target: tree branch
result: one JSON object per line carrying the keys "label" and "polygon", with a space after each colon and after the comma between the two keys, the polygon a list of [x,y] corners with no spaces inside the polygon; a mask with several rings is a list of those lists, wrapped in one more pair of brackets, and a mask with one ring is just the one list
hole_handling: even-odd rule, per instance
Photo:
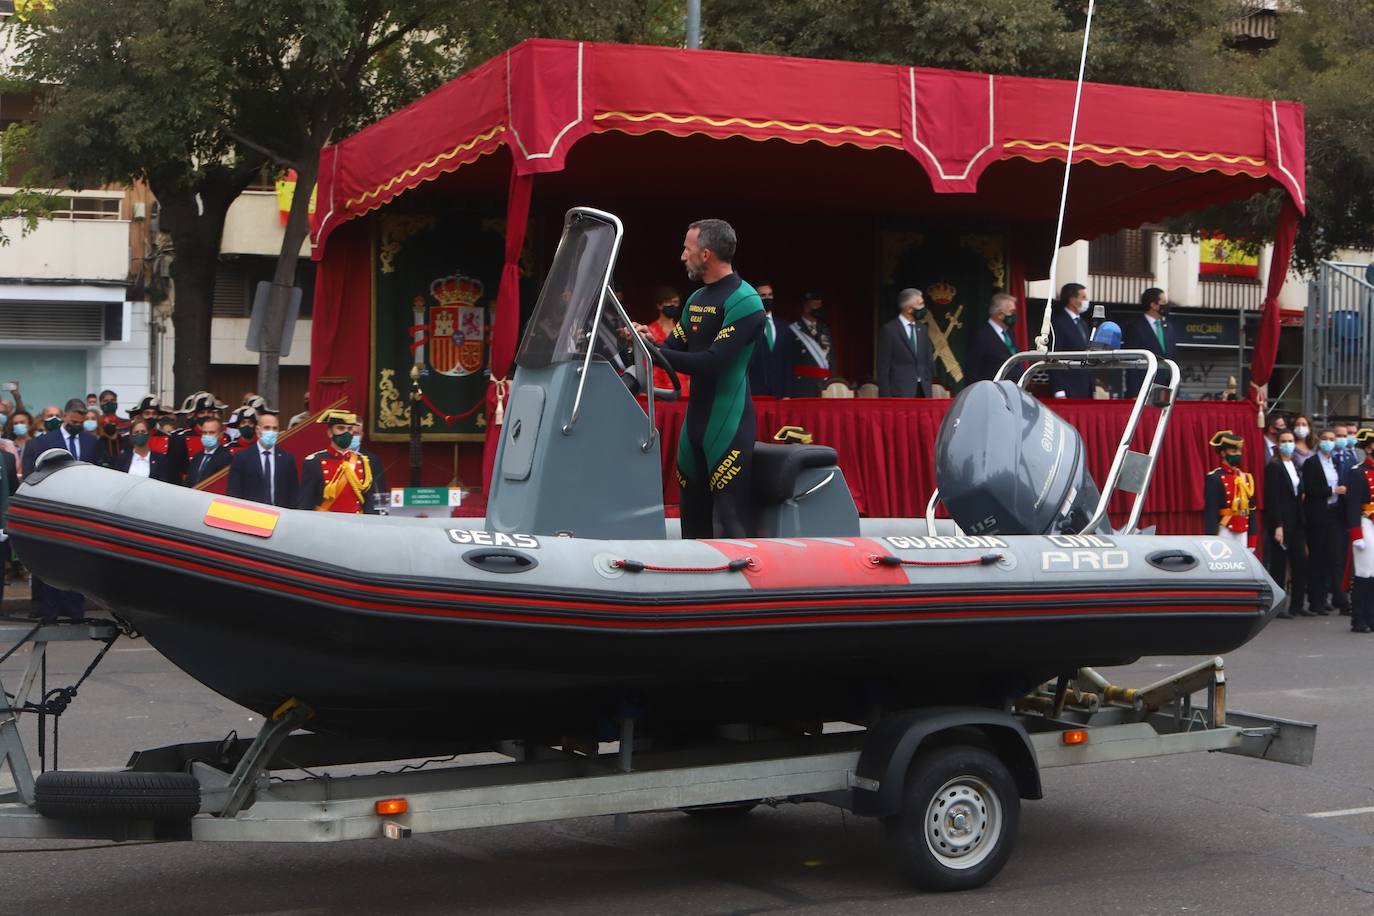
{"label": "tree branch", "polygon": [[241,145],[263,156],[268,160],[285,167],[300,170],[298,162],[250,139],[238,133],[230,128],[226,127],[222,130],[226,136]]}

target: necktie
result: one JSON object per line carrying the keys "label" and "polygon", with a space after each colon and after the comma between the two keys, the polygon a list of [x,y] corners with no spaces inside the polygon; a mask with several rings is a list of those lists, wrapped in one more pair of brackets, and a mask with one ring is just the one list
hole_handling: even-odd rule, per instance
{"label": "necktie", "polygon": [[1014,354],[1016,351],[1011,337],[1008,331],[1003,327],[1001,334],[1008,352]]}
{"label": "necktie", "polygon": [[269,504],[275,504],[274,483],[271,460],[271,451],[263,451],[263,474],[267,485],[269,500]]}
{"label": "necktie", "polygon": [[77,445],[76,436],[73,434],[69,434],[68,441],[68,450],[74,457],[79,459],[79,450]]}
{"label": "necktie", "polygon": [[775,340],[775,331],[771,315],[767,315],[765,322],[765,337],[767,345],[770,351],[774,350]]}
{"label": "necktie", "polygon": [[909,340],[913,351],[917,350],[915,323],[911,322],[907,324],[907,328]]}
{"label": "necktie", "polygon": [[1163,355],[1166,349],[1162,321],[1157,321],[1153,323],[1156,336],[1159,343],[1161,355]]}

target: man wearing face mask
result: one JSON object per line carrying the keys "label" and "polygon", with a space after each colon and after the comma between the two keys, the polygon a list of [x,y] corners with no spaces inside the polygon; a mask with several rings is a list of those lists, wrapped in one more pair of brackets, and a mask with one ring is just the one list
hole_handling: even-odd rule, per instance
{"label": "man wearing face mask", "polygon": [[1349,539],[1353,549],[1352,559],[1351,620],[1352,631],[1363,634],[1374,632],[1374,429],[1362,428],[1354,435],[1356,447],[1361,451],[1362,462],[1348,471],[1344,480],[1346,487],[1346,515]]}
{"label": "man wearing face mask", "polygon": [[56,448],[66,450],[79,460],[95,463],[98,459],[98,443],[94,434],[85,429],[87,408],[83,399],[73,398],[65,404],[65,417],[56,414],[57,408],[53,406],[44,409],[44,426],[48,431],[28,444],[24,457],[24,472],[26,476],[31,473],[38,457],[46,450]]}
{"label": "man wearing face mask", "polygon": [[221,423],[217,418],[209,417],[201,421],[199,438],[200,452],[191,458],[185,484],[189,487],[194,487],[229,465],[232,459],[229,449],[223,445]]}
{"label": "man wearing face mask", "polygon": [[1253,476],[1241,470],[1243,439],[1229,429],[1217,432],[1209,441],[1209,445],[1217,451],[1220,465],[1206,475],[1204,486],[1204,533],[1220,537],[1233,543],[1237,551],[1256,546],[1257,528],[1254,510],[1256,489]]}
{"label": "man wearing face mask", "polygon": [[1342,481],[1344,471],[1335,458],[1336,436],[1333,430],[1327,430],[1318,438],[1314,454],[1301,468],[1309,556],[1308,603],[1311,611],[1320,614],[1329,613],[1334,607],[1344,615],[1349,615],[1349,604],[1344,591],[1344,577],[1349,541],[1346,535],[1346,487]]}
{"label": "man wearing face mask", "polygon": [[[1086,319],[1089,302],[1087,289],[1079,283],[1068,283],[1063,286],[1060,296],[1061,307],[1054,310],[1051,321],[1053,336],[1052,349],[1058,351],[1084,351],[1088,349],[1090,332]],[[1049,372],[1051,390],[1055,398],[1069,398],[1088,399],[1092,397],[1093,376],[1091,371],[1084,369],[1057,369]]]}
{"label": "man wearing face mask", "polygon": [[353,412],[331,409],[322,413],[318,421],[328,427],[330,446],[307,456],[302,463],[298,502],[299,508],[352,514],[377,513],[376,498],[380,492],[370,459],[352,450],[354,428],[359,420]]}
{"label": "man wearing face mask", "polygon": [[281,507],[296,508],[298,501],[298,473],[294,456],[279,447],[280,422],[276,413],[264,410],[258,416],[257,434],[251,445],[241,450],[231,462],[226,495]]}
{"label": "man wearing face mask", "polygon": [[[1177,344],[1176,333],[1167,320],[1169,308],[1167,293],[1160,288],[1149,288],[1141,295],[1141,303],[1145,313],[1128,325],[1124,332],[1123,349],[1150,350],[1160,359],[1177,360]],[[1126,396],[1135,397],[1144,382],[1145,370],[1129,370],[1126,374]],[[1166,384],[1171,380],[1168,371],[1161,371],[1155,380],[1159,384]]]}
{"label": "man wearing face mask", "polygon": [[771,282],[762,282],[754,285],[765,311],[763,334],[751,356],[749,368],[749,380],[751,395],[772,397],[780,399],[788,397],[791,392],[792,367],[795,361],[793,344],[794,336],[774,315],[773,308],[775,299],[774,288]]}
{"label": "man wearing face mask", "polygon": [[[366,458],[371,467],[375,483],[374,489],[379,493],[388,494],[389,490],[385,476],[385,471],[382,461],[372,452],[363,446],[362,437],[362,422],[356,422],[353,428],[353,435],[350,445],[350,450]],[[687,386],[684,381],[683,388],[685,394]]]}
{"label": "man wearing face mask", "polygon": [[1016,298],[1006,293],[997,293],[992,297],[988,310],[988,320],[977,327],[965,360],[966,366],[965,378],[970,382],[993,379],[1004,362],[1018,350],[1011,331],[1018,318]]}
{"label": "man wearing face mask", "polygon": [[929,397],[933,380],[934,350],[926,320],[928,312],[921,291],[909,287],[898,294],[898,315],[880,328],[878,341],[877,364],[877,380],[880,397]]}
{"label": "man wearing face mask", "polygon": [[[655,303],[658,314],[657,319],[646,326],[650,338],[661,347],[666,339],[670,336],[679,324],[682,309],[680,295],[675,289],[664,287],[658,290]],[[671,383],[667,374],[663,369],[655,367],[653,371],[653,385],[660,389],[671,389]],[[690,377],[679,378],[682,388],[681,397],[685,399],[689,395]]]}
{"label": "man wearing face mask", "polygon": [[804,292],[801,318],[790,325],[794,358],[791,390],[794,397],[818,397],[827,381],[834,373],[835,360],[832,339],[829,327],[823,320],[824,306],[822,294],[816,291]]}

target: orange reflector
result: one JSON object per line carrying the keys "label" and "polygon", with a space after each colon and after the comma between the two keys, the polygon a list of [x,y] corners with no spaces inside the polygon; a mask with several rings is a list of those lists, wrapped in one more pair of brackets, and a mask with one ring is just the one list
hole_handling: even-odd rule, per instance
{"label": "orange reflector", "polygon": [[402,798],[378,800],[374,806],[375,813],[380,816],[388,816],[404,814],[408,811],[408,803],[406,799]]}
{"label": "orange reflector", "polygon": [[1069,746],[1085,744],[1088,740],[1088,731],[1081,729],[1073,729],[1062,732],[1061,737],[1062,743]]}

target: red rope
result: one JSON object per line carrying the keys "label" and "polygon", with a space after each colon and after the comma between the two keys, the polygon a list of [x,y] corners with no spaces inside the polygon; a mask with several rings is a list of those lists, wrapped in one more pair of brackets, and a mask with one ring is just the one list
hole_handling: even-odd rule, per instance
{"label": "red rope", "polygon": [[466,411],[458,414],[446,414],[436,406],[424,391],[420,389],[421,400],[435,415],[444,421],[446,425],[451,425],[456,421],[470,416],[483,406],[485,402],[485,393],[479,401]]}
{"label": "red rope", "polygon": [[631,572],[638,572],[645,571],[671,573],[706,573],[730,571],[739,571],[756,566],[756,560],[751,557],[743,557],[718,566],[702,567],[686,567],[653,565],[630,559],[621,559],[614,561],[613,566]]}
{"label": "red rope", "polygon": [[869,563],[875,566],[907,566],[930,567],[952,567],[982,565],[992,565],[1002,560],[1005,555],[998,553],[991,553],[978,557],[954,560],[913,560],[905,559],[891,555],[869,555]]}

